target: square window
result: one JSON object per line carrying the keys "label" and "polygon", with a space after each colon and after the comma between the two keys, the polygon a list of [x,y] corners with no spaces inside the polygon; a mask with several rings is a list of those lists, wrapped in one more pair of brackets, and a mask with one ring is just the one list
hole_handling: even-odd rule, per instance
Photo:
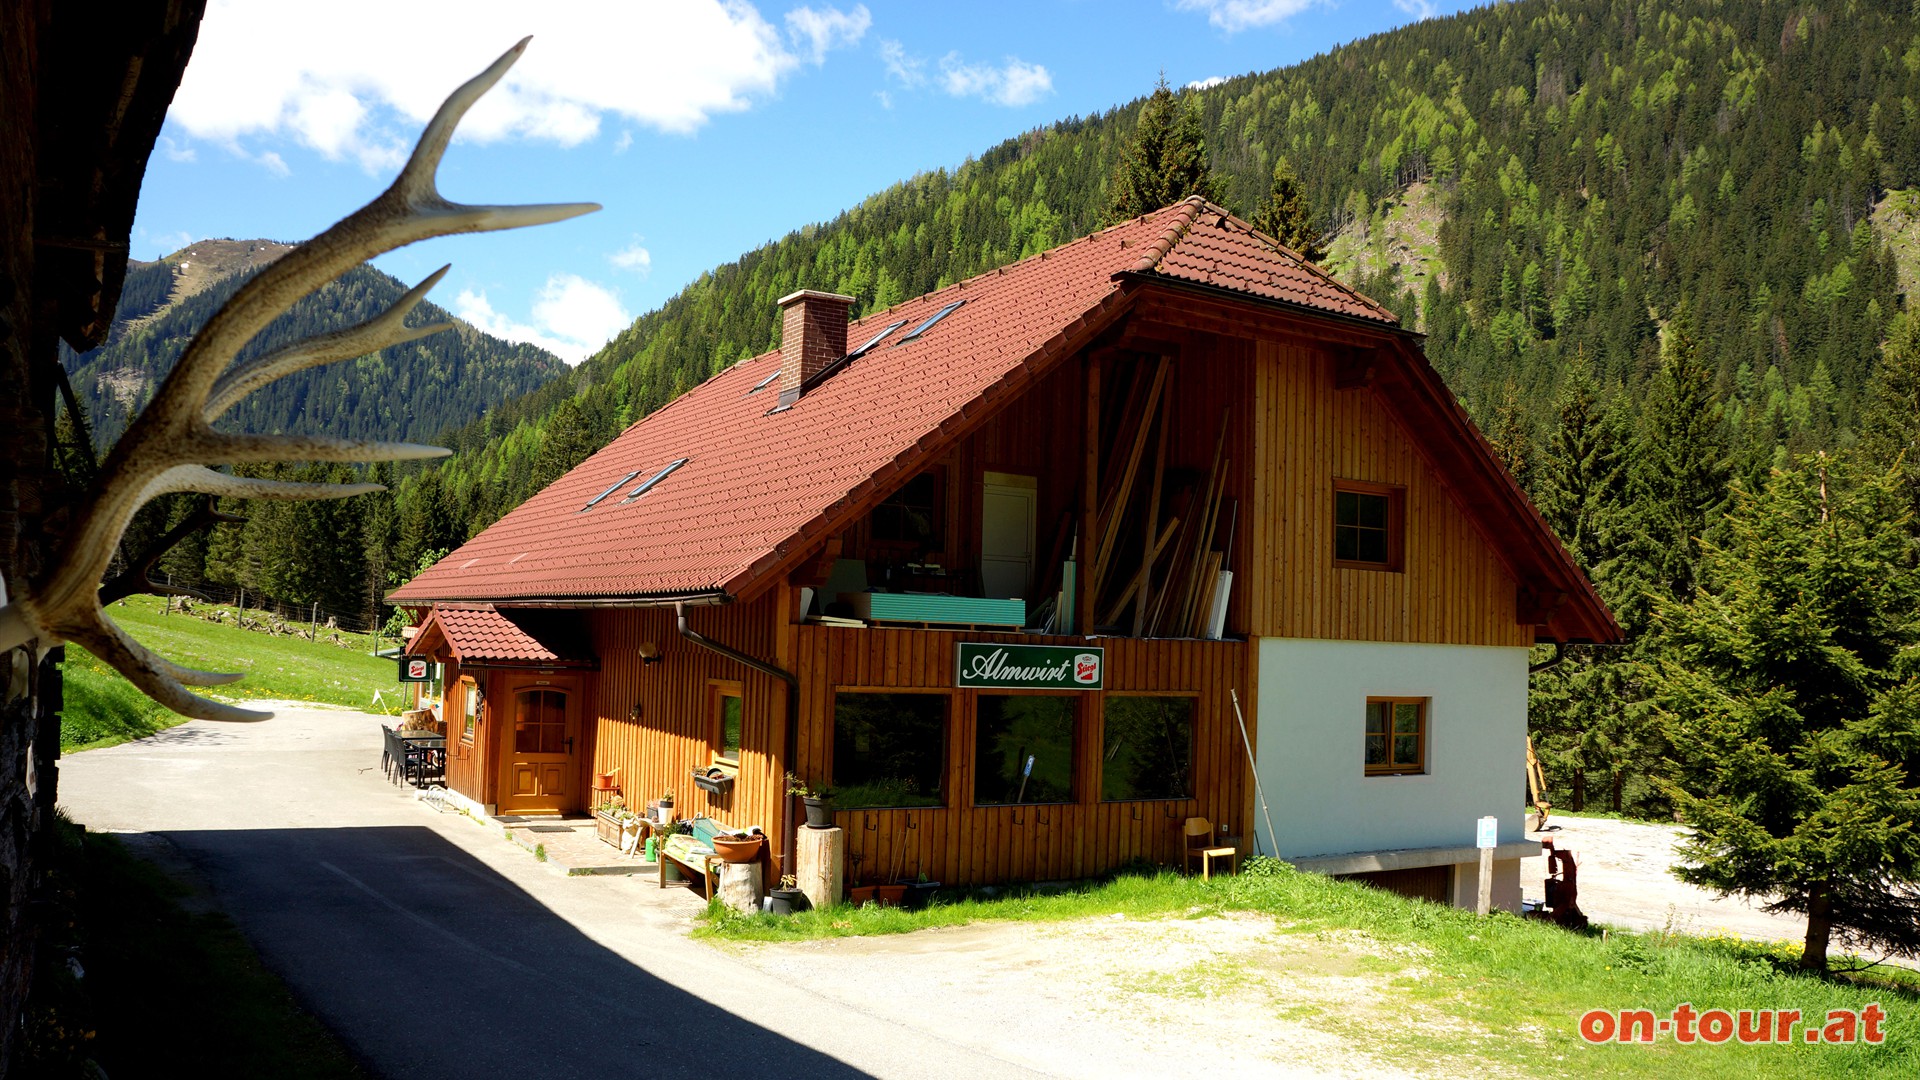
{"label": "square window", "polygon": [[1103,706],[1102,800],[1185,799],[1191,795],[1194,697],[1108,694]]}
{"label": "square window", "polygon": [[837,692],[834,699],[833,770],[834,804],[841,809],[945,806],[943,779],[946,769],[946,739],[949,696],[941,693],[879,693]]}
{"label": "square window", "polygon": [[1336,565],[1352,568],[1399,570],[1402,544],[1404,489],[1356,481],[1336,481],[1334,495],[1334,557]]}
{"label": "square window", "polygon": [[1373,698],[1366,702],[1364,738],[1364,764],[1367,775],[1417,774],[1425,772],[1426,723],[1428,699]]}
{"label": "square window", "polygon": [[1065,803],[1074,801],[1073,777],[1078,697],[1040,694],[1008,695],[980,694],[977,699],[977,721],[974,800],[977,805]]}

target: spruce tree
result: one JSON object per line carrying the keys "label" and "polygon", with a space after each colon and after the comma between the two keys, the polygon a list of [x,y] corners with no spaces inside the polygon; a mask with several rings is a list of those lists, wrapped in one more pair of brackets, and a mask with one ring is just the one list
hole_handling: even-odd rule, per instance
{"label": "spruce tree", "polygon": [[1591,367],[1582,353],[1571,361],[1556,401],[1556,422],[1536,471],[1537,502],[1549,525],[1598,585],[1599,569],[1611,564],[1626,512],[1628,480],[1621,418],[1616,408],[1601,406]]}
{"label": "spruce tree", "polygon": [[1163,75],[1142,108],[1132,137],[1123,149],[1108,186],[1107,223],[1113,224],[1159,209],[1195,194],[1218,201],[1217,183],[1211,174],[1197,102],[1189,95],[1174,95]]}
{"label": "spruce tree", "polygon": [[1895,525],[1904,512],[1898,472],[1845,467],[1820,455],[1776,476],[1756,495],[1738,488],[1726,546],[1706,546],[1699,593],[1686,605],[1663,600],[1656,619],[1663,646],[1651,671],[1655,702],[1675,746],[1687,749],[1670,789],[1691,830],[1676,875],[1691,884],[1764,901],[1766,910],[1803,913],[1809,919],[1800,966],[1824,971],[1831,941],[1909,956],[1920,955],[1920,666],[1913,538]]}
{"label": "spruce tree", "polygon": [[534,465],[533,482],[536,489],[544,488],[591,455],[595,448],[587,419],[576,397],[568,397],[559,404],[545,422],[540,451]]}
{"label": "spruce tree", "polygon": [[1253,217],[1252,224],[1311,263],[1318,263],[1324,260],[1326,253],[1319,234],[1312,222],[1312,217],[1303,189],[1288,160],[1283,157],[1276,162],[1269,193]]}
{"label": "spruce tree", "polygon": [[1505,384],[1500,405],[1496,407],[1492,431],[1488,433],[1489,441],[1497,457],[1523,489],[1530,490],[1532,486],[1534,456],[1530,428],[1516,382],[1510,377]]}
{"label": "spruce tree", "polygon": [[1867,387],[1865,409],[1861,419],[1861,449],[1875,461],[1885,466],[1903,462],[1904,487],[1910,513],[1909,527],[1920,533],[1920,319],[1910,314],[1898,319]]}

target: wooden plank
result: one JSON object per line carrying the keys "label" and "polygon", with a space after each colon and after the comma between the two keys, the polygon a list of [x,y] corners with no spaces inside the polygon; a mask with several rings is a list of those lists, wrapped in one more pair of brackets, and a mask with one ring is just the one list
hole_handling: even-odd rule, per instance
{"label": "wooden plank", "polygon": [[1172,421],[1172,394],[1170,390],[1162,396],[1159,420],[1159,430],[1153,475],[1146,512],[1143,516],[1143,555],[1139,582],[1132,588],[1136,597],[1132,633],[1137,638],[1144,635],[1147,604],[1151,591],[1151,570],[1166,541],[1155,542],[1161,508],[1167,448]]}
{"label": "wooden plank", "polygon": [[1089,356],[1086,365],[1084,418],[1085,436],[1079,568],[1078,566],[1076,629],[1083,634],[1091,633],[1098,582],[1095,570],[1096,521],[1099,484],[1098,462],[1100,441],[1101,366],[1095,357]]}
{"label": "wooden plank", "polygon": [[[1157,364],[1145,400],[1133,425],[1133,433],[1124,467],[1115,490],[1102,510],[1102,538],[1096,562],[1099,579],[1104,580],[1108,560],[1119,534],[1141,458],[1152,424],[1152,419],[1165,385],[1169,366],[1167,357],[1161,356]],[[1154,510],[1150,507],[1148,513],[1150,518]]]}

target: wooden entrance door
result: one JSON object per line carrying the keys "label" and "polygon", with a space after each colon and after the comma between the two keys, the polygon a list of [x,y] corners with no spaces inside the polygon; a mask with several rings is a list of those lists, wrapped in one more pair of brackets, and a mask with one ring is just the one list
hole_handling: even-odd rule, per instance
{"label": "wooden entrance door", "polygon": [[539,684],[513,687],[506,710],[511,723],[501,725],[503,774],[498,808],[501,813],[560,812],[577,809],[575,795],[578,772],[575,751],[580,694],[571,686]]}

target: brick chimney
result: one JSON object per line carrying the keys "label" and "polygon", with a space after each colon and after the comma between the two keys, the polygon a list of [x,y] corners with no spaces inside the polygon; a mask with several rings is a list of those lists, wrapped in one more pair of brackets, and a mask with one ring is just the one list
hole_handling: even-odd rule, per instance
{"label": "brick chimney", "polygon": [[853,297],[813,290],[799,290],[777,300],[783,314],[779,407],[789,406],[799,398],[804,381],[847,354],[848,313]]}

